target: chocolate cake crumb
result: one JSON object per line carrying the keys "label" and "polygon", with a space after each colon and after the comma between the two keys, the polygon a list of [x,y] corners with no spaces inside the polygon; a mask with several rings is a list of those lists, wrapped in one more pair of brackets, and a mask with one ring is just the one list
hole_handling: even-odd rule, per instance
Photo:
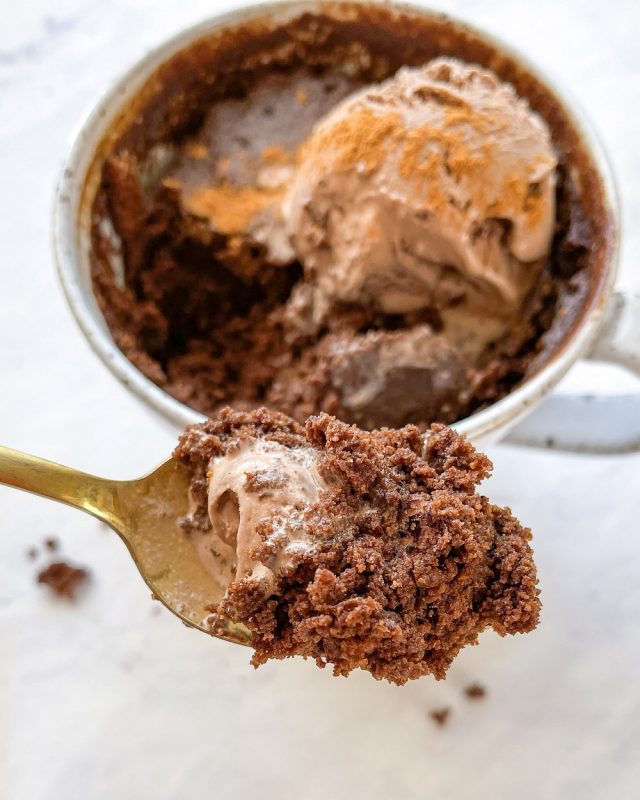
{"label": "chocolate cake crumb", "polygon": [[63,561],[59,561],[52,563],[38,573],[37,578],[38,583],[46,585],[55,595],[71,600],[75,599],[77,589],[88,580],[89,574],[87,570],[83,568],[73,566]]}
{"label": "chocolate cake crumb", "polygon": [[473,683],[468,686],[464,689],[465,695],[470,699],[475,700],[482,699],[486,696],[487,692],[484,687],[477,683]]}
{"label": "chocolate cake crumb", "polygon": [[257,470],[246,473],[245,480],[245,488],[251,492],[255,492],[261,497],[265,496],[272,489],[280,487],[283,483],[283,478],[279,475],[275,475],[271,472],[267,470]]}
{"label": "chocolate cake crumb", "polygon": [[46,548],[50,551],[56,551],[59,546],[58,540],[53,537],[45,539],[44,544]]}
{"label": "chocolate cake crumb", "polygon": [[36,547],[30,547],[26,552],[27,558],[32,561],[36,559],[38,555],[38,551]]}
{"label": "chocolate cake crumb", "polygon": [[[497,507],[476,492],[476,485],[489,474],[492,464],[461,435],[441,425],[433,425],[425,439],[414,425],[398,430],[363,431],[323,414],[309,419],[304,426],[280,413],[262,409],[249,413],[225,409],[213,419],[186,429],[174,454],[193,470],[192,493],[196,508],[186,527],[212,528],[208,514],[208,473],[211,458],[235,451],[243,441],[261,439],[291,448],[314,447],[319,453],[319,471],[328,486],[304,512],[305,533],[315,546],[295,554],[277,576],[277,586],[268,596],[251,576],[232,581],[216,613],[245,624],[252,632],[255,667],[270,659],[300,655],[313,658],[320,667],[332,663],[334,675],[346,675],[356,668],[368,670],[377,678],[400,684],[430,673],[440,680],[462,647],[477,643],[479,633],[489,626],[501,635],[530,631],[537,625],[540,605],[528,529],[522,527],[509,510]],[[274,522],[266,518],[257,525],[262,542],[249,555],[267,565],[273,557]]]}
{"label": "chocolate cake crumb", "polygon": [[450,707],[443,707],[443,708],[430,711],[429,715],[439,727],[443,727],[447,722],[449,718],[451,711]]}

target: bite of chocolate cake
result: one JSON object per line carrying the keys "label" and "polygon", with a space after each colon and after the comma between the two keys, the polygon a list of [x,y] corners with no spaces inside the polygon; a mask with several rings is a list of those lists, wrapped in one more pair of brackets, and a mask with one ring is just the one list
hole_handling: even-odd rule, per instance
{"label": "bite of chocolate cake", "polygon": [[186,429],[174,455],[191,468],[193,511],[182,523],[215,580],[227,585],[226,594],[207,620],[213,631],[222,616],[244,624],[251,632],[255,666],[269,659],[300,655],[314,659],[319,666],[331,665],[335,674],[344,676],[357,667],[398,684],[428,674],[442,679],[456,654],[488,627],[503,635],[530,631],[537,625],[540,603],[528,529],[522,527],[508,509],[499,508],[477,492],[477,484],[490,473],[491,463],[462,436],[438,424],[422,436],[415,426],[366,432],[323,414],[309,419],[304,426],[280,413],[262,409],[245,413],[225,409],[215,418]]}

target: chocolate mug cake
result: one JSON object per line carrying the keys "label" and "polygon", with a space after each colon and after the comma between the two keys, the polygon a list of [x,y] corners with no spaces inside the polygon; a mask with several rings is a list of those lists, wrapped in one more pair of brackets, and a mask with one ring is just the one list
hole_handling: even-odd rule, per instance
{"label": "chocolate mug cake", "polygon": [[209,416],[228,404],[244,411],[266,405],[301,421],[322,411],[366,429],[454,422],[498,400],[544,365],[575,327],[594,292],[607,219],[599,186],[573,127],[555,98],[519,65],[464,28],[441,19],[374,4],[332,3],[285,20],[252,19],[196,41],[161,66],[99,148],[99,188],[93,199],[91,254],[95,293],[117,345],[142,372],[177,399]]}

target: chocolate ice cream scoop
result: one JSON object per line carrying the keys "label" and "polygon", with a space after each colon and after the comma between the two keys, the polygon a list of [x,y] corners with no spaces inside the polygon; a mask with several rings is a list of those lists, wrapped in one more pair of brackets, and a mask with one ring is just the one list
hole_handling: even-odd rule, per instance
{"label": "chocolate ice cream scoop", "polygon": [[318,123],[304,147],[285,207],[293,242],[310,280],[316,284],[320,314],[338,301],[374,306],[386,313],[404,313],[429,306],[441,309],[447,337],[471,356],[502,333],[519,310],[550,249],[555,219],[555,172],[557,161],[547,126],[513,90],[490,71],[452,59],[439,58],[420,68],[402,68],[393,78],[346,98]]}
{"label": "chocolate ice cream scoop", "polygon": [[[226,574],[224,583],[247,578],[261,585],[266,596],[273,590],[279,572],[296,556],[311,547],[304,525],[304,510],[317,500],[326,483],[318,472],[319,453],[311,447],[288,449],[281,444],[255,438],[238,442],[221,456],[212,459],[209,465],[208,490],[208,512],[211,525],[210,532],[198,540],[198,548],[209,569]],[[272,526],[266,539],[272,548],[271,557],[263,562],[256,560],[252,550],[261,543],[261,523],[268,516]]]}

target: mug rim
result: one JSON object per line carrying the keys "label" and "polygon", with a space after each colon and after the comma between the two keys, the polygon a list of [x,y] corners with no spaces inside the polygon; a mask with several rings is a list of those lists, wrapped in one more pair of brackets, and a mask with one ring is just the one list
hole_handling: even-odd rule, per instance
{"label": "mug rim", "polygon": [[[210,16],[162,41],[120,74],[81,121],[62,167],[55,194],[53,213],[53,246],[58,275],[69,307],[91,348],[123,385],[166,418],[183,427],[204,420],[206,416],[178,400],[148,378],[127,358],[114,341],[92,290],[90,299],[86,298],[79,281],[84,261],[79,239],[87,241],[88,231],[81,231],[80,216],[88,177],[95,160],[96,150],[129,101],[134,98],[157,69],[178,52],[196,41],[228,26],[266,15],[284,20],[301,12],[339,5],[339,0],[266,0]],[[604,321],[605,310],[615,282],[620,248],[620,209],[617,189],[607,154],[589,119],[571,96],[523,53],[498,36],[453,15],[410,3],[381,0],[349,0],[351,4],[385,6],[450,23],[457,28],[468,31],[513,60],[541,83],[546,91],[556,98],[573,126],[593,164],[603,193],[604,203],[610,217],[609,252],[599,282],[580,319],[565,341],[560,344],[536,373],[495,403],[452,424],[453,428],[475,440],[495,434],[514,425],[556,385],[576,360],[593,346]]]}

